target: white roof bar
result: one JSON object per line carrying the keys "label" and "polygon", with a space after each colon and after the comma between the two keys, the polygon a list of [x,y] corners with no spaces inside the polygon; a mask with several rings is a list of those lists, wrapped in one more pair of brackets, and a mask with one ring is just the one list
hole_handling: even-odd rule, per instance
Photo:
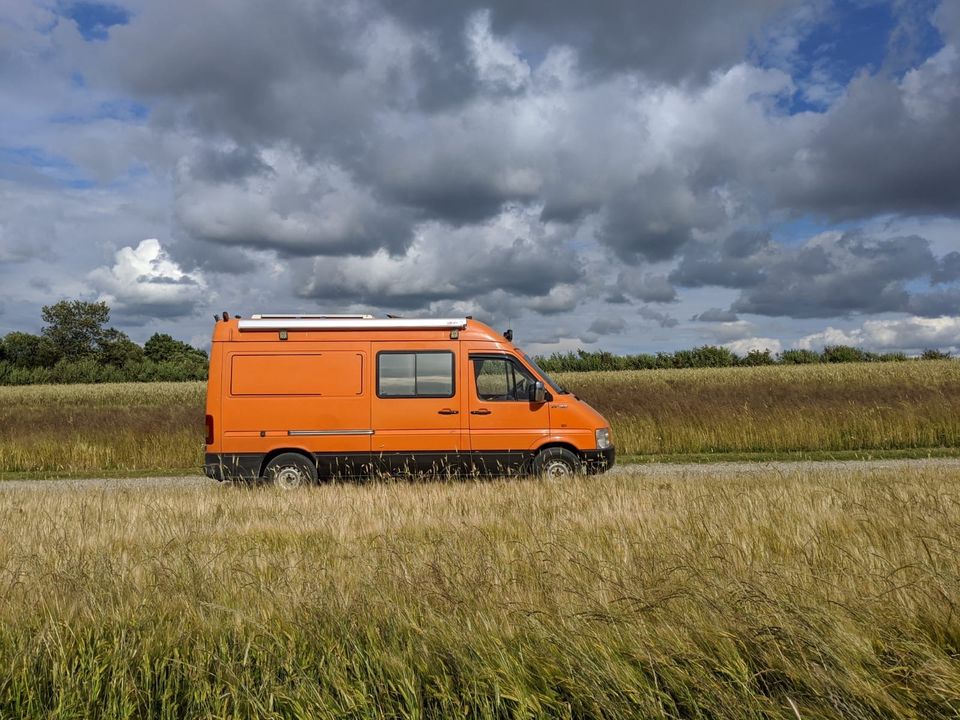
{"label": "white roof bar", "polygon": [[372,319],[374,315],[366,314],[306,314],[297,313],[293,314],[255,314],[250,317],[255,320],[265,319],[297,318],[310,319]]}
{"label": "white roof bar", "polygon": [[240,331],[285,330],[388,330],[465,329],[467,322],[467,318],[406,319],[302,318],[274,318],[261,316],[260,318],[240,319],[238,325]]}

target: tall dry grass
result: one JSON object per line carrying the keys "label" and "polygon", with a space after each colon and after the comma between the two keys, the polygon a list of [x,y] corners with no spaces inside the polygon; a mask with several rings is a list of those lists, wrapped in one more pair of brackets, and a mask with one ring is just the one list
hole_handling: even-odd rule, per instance
{"label": "tall dry grass", "polygon": [[218,486],[127,491],[41,489],[0,492],[0,717],[273,717],[884,718],[956,718],[960,709],[960,470],[955,464],[934,470],[859,472],[793,470],[740,477],[616,474],[553,485],[534,481],[326,486],[290,494]]}
{"label": "tall dry grass", "polygon": [[629,454],[661,454],[873,450],[950,447],[960,446],[960,361],[942,361],[925,363],[852,364],[586,373],[571,373],[560,376],[561,382],[599,409],[611,421],[618,449]]}
{"label": "tall dry grass", "polygon": [[[619,454],[660,454],[873,450],[955,447],[960,445],[960,361],[914,363],[819,365],[808,366],[573,373],[558,378],[609,418]],[[106,385],[0,387],[0,472],[140,472],[199,467],[203,459],[203,383],[112,384]]]}
{"label": "tall dry grass", "polygon": [[76,473],[111,471],[116,472],[180,469],[196,470],[203,461],[203,406],[206,384],[193,382],[177,383],[128,383],[92,385],[0,387],[0,472],[53,472]]}

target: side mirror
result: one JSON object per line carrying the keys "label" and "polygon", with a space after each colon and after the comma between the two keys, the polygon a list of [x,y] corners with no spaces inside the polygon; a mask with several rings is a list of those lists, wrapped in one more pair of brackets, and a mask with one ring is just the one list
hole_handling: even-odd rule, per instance
{"label": "side mirror", "polygon": [[529,398],[532,403],[543,403],[546,399],[546,390],[543,382],[536,380],[529,390]]}

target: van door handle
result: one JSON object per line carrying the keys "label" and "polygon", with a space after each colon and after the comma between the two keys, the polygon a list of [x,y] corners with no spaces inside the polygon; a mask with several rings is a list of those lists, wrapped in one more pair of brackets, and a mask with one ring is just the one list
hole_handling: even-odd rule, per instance
{"label": "van door handle", "polygon": [[438,411],[438,414],[445,415],[453,415],[460,414],[458,410],[447,408],[445,408]]}
{"label": "van door handle", "polygon": [[488,409],[480,409],[471,411],[470,410],[471,414],[478,415],[488,415],[492,412]]}

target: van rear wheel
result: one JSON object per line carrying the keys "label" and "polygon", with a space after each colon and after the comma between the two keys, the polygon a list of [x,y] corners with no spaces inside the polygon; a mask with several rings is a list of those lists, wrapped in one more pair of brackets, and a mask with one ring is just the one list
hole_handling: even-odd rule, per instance
{"label": "van rear wheel", "polygon": [[572,452],[564,448],[554,447],[542,450],[535,456],[532,467],[535,474],[549,479],[560,480],[572,477],[581,473],[581,466],[580,459]]}
{"label": "van rear wheel", "polygon": [[315,484],[317,480],[317,470],[314,463],[304,456],[297,453],[284,453],[272,459],[267,465],[264,471],[264,479],[268,482],[281,489],[288,490]]}

